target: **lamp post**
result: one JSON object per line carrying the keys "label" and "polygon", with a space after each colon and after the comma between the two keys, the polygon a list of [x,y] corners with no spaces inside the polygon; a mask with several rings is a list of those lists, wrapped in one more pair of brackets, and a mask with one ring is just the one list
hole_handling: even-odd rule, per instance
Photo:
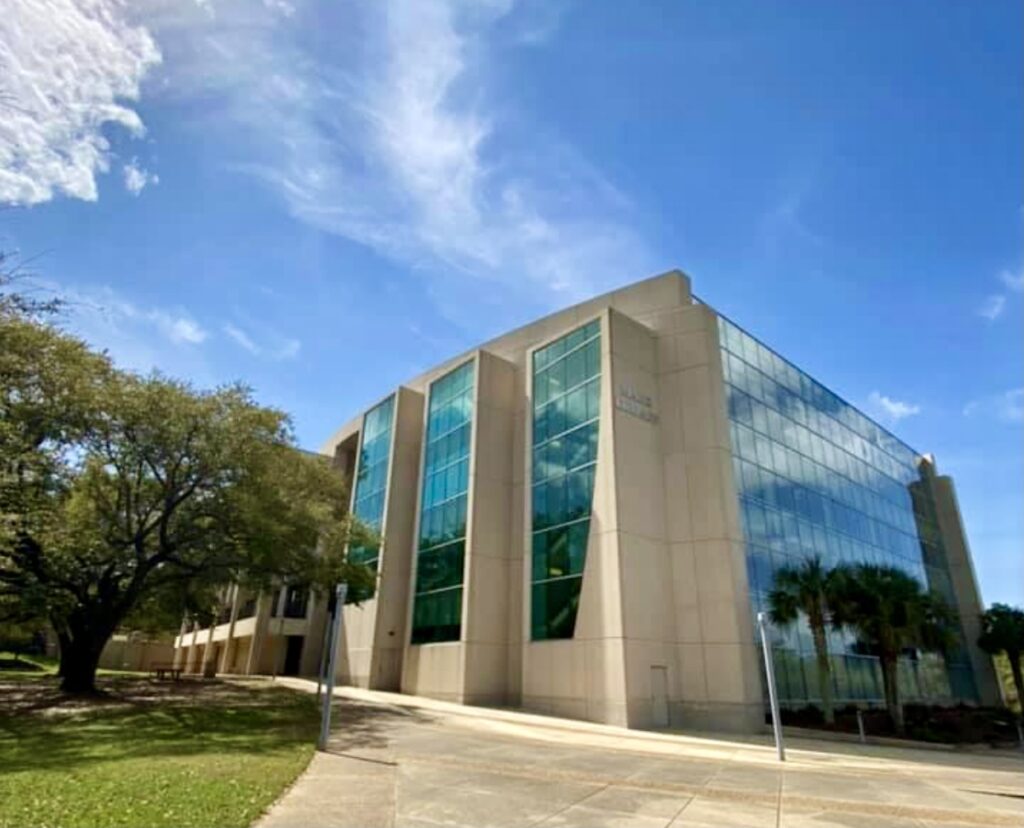
{"label": "lamp post", "polygon": [[773,665],[772,651],[768,639],[766,613],[758,612],[757,621],[764,658],[774,735],[779,761],[785,761],[785,754]]}
{"label": "lamp post", "polygon": [[325,691],[322,702],[321,727],[318,745],[318,750],[326,750],[330,731],[331,706],[335,681],[335,668],[337,644],[342,621],[343,608],[347,590],[347,584],[343,582],[337,585],[335,596],[335,607],[327,643],[328,649],[328,661]]}

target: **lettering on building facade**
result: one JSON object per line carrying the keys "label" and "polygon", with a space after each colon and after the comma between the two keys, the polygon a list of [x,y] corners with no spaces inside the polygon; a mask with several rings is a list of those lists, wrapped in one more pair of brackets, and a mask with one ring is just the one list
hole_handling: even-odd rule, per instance
{"label": "lettering on building facade", "polygon": [[650,395],[639,393],[631,383],[620,383],[616,391],[614,403],[617,409],[650,423],[657,423],[659,419],[658,415],[654,409],[653,401]]}

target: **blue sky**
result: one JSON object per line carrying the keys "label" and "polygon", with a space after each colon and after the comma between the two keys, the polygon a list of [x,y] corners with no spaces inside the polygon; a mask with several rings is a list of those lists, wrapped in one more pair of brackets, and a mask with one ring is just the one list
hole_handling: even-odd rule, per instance
{"label": "blue sky", "polygon": [[298,0],[17,0],[0,21],[0,108],[0,244],[32,259],[37,280],[72,297],[67,324],[135,369],[158,368],[205,386],[241,377],[265,401],[291,411],[301,444],[315,448],[341,422],[401,381],[459,350],[575,300],[676,266],[690,273],[697,294],[874,416],[955,476],[985,599],[1024,603],[1024,250],[1024,95],[1020,75],[1024,13],[1017,1],[956,2],[513,2],[318,2]]}

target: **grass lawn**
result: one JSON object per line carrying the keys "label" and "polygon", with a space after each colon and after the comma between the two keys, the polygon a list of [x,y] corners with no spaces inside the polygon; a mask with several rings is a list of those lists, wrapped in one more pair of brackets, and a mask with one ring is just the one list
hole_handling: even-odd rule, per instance
{"label": "grass lawn", "polygon": [[31,828],[130,826],[247,826],[267,808],[306,766],[312,755],[318,727],[318,712],[312,697],[262,682],[246,685],[203,681],[158,682],[128,674],[102,676],[98,683],[106,696],[90,702],[61,696],[51,671],[30,673],[4,670],[0,672],[0,828]]}

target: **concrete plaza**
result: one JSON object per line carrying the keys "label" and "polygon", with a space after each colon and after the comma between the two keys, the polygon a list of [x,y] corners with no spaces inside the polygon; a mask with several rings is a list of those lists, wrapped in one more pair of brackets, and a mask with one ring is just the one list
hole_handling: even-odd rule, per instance
{"label": "concrete plaza", "polygon": [[[826,826],[1015,826],[1024,824],[1024,756],[1009,752],[966,752],[866,746],[801,739],[791,741],[786,764],[778,764],[768,737],[718,739],[691,735],[643,732],[509,711],[464,706],[396,694],[339,688],[330,751],[317,754],[307,771],[258,824],[259,828],[338,826],[421,828],[445,826],[621,826],[652,828],[688,826],[742,826],[746,828],[822,828]],[[283,679],[291,686],[311,692],[316,684],[300,679]]]}

